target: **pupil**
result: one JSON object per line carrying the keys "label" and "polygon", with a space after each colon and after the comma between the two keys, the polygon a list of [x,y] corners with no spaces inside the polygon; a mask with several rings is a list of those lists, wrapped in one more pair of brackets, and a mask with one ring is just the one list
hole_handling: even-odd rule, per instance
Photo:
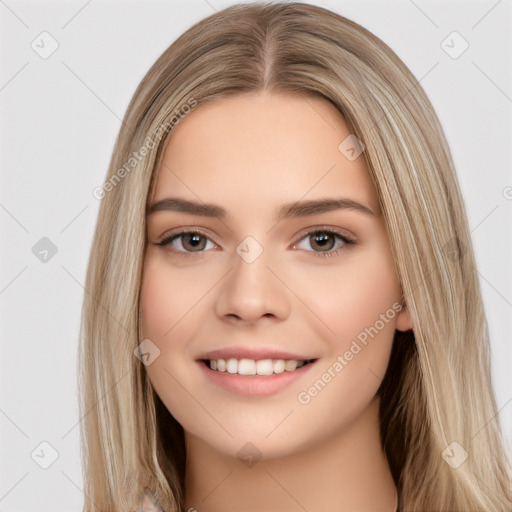
{"label": "pupil", "polygon": [[204,247],[204,241],[202,235],[195,234],[187,237],[186,238],[186,243],[188,243],[191,247],[195,249]]}
{"label": "pupil", "polygon": [[327,233],[321,233],[323,234],[318,234],[313,236],[314,240],[314,244],[316,244],[322,249],[326,249],[326,245],[327,247],[328,245],[327,250],[331,248],[332,248],[332,240],[330,244],[329,243],[331,236],[331,235]]}

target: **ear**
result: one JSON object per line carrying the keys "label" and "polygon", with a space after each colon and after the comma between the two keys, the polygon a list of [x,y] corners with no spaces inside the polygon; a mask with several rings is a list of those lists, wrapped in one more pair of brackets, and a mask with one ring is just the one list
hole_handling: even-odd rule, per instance
{"label": "ear", "polygon": [[411,316],[405,304],[403,304],[402,308],[397,316],[396,325],[396,329],[400,331],[408,331],[413,330],[413,324]]}

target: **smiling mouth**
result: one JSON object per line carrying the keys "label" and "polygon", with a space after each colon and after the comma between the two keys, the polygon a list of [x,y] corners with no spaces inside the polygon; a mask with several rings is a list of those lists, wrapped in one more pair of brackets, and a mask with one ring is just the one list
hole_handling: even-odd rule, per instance
{"label": "smiling mouth", "polygon": [[267,359],[253,360],[255,359],[240,359],[231,358],[227,359],[202,359],[201,362],[205,364],[209,369],[222,373],[236,374],[244,376],[269,376],[279,374],[286,372],[293,372],[307,365],[314,363],[317,359],[301,360]]}

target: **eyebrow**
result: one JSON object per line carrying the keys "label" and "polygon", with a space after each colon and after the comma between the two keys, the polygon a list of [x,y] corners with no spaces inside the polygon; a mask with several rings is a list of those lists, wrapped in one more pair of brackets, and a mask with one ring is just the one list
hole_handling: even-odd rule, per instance
{"label": "eyebrow", "polygon": [[[303,217],[327,212],[337,210],[354,210],[369,215],[376,216],[376,212],[369,207],[348,198],[339,197],[337,198],[324,198],[316,200],[309,200],[286,203],[280,206],[276,211],[274,220],[278,221],[289,218],[298,217]],[[155,202],[147,208],[147,216],[157,212],[167,211],[178,212],[207,217],[217,218],[222,220],[227,217],[227,211],[221,206],[209,203],[198,202],[176,197],[169,197]]]}

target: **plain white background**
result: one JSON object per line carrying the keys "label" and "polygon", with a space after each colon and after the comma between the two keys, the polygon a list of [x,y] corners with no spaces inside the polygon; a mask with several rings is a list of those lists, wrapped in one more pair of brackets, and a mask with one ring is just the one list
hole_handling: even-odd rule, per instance
{"label": "plain white background", "polygon": [[[77,338],[87,261],[99,204],[91,192],[103,182],[122,116],[138,83],[157,57],[184,31],[200,19],[235,2],[216,0],[158,1],[27,1],[0,0],[1,30],[0,106],[2,187],[0,193],[1,252],[0,299],[1,304],[0,407],[0,512],[35,511],[80,511],[85,498],[82,491],[76,385]],[[439,115],[452,150],[466,203],[491,335],[493,377],[498,407],[510,454],[512,441],[511,331],[512,327],[512,262],[511,87],[511,0],[434,2],[426,0],[383,2],[329,0],[312,2],[355,20],[384,40],[403,59],[424,87]],[[58,251],[41,262],[32,249],[45,236]],[[47,58],[42,58],[42,37],[47,52],[54,39],[59,47]],[[466,45],[464,53],[454,58]]]}

